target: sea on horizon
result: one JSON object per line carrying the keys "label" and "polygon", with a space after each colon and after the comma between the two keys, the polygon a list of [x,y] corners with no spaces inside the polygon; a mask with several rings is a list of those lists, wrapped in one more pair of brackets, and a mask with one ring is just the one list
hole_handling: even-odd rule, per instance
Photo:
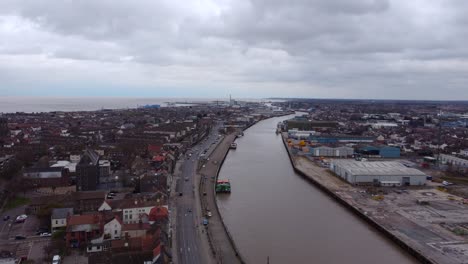
{"label": "sea on horizon", "polygon": [[[0,113],[7,113],[24,112],[28,113],[37,112],[66,111],[93,111],[103,109],[122,109],[135,108],[146,105],[158,104],[164,107],[168,102],[172,103],[179,102],[210,102],[218,100],[223,101],[227,101],[230,99],[222,98],[180,98],[170,97],[172,98],[156,97],[153,98],[149,97],[93,97],[21,97],[17,96],[13,97],[4,96],[0,96]],[[261,99],[247,99],[253,101],[258,101]]]}

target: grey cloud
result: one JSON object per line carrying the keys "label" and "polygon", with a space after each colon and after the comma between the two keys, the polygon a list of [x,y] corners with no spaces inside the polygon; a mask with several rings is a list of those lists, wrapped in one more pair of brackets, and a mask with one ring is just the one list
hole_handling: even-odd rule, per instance
{"label": "grey cloud", "polygon": [[[73,81],[92,77],[76,70],[88,68],[97,73],[91,78],[103,78],[102,83],[137,83],[141,86],[183,86],[208,87],[215,92],[216,87],[233,87],[244,93],[256,87],[267,96],[268,86],[275,95],[297,92],[288,96],[362,97],[366,94],[395,98],[410,96],[415,98],[421,95],[420,90],[425,90],[424,94],[436,97],[442,84],[449,86],[454,96],[468,98],[463,82],[467,77],[468,4],[456,0],[414,1],[354,0],[294,0],[290,1],[274,0],[210,0],[190,2],[142,0],[132,1],[86,1],[6,0],[0,2],[0,54],[19,59],[14,63],[0,62],[0,67],[11,72],[20,67],[23,75],[32,75],[31,80],[41,78],[37,73],[45,71],[55,63],[67,62],[61,70],[64,76],[73,76]],[[28,56],[32,62],[42,55],[38,66],[26,65]],[[107,70],[95,69],[104,64]],[[281,88],[293,85],[295,90]],[[9,78],[2,74],[0,81]],[[120,72],[118,77],[111,72]]]}

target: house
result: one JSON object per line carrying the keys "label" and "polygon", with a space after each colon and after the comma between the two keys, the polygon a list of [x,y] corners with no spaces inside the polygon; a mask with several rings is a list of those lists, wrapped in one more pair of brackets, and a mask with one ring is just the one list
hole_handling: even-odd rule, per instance
{"label": "house", "polygon": [[61,229],[65,229],[67,225],[67,219],[68,217],[73,215],[73,208],[55,208],[52,210],[51,219],[51,231],[54,232]]}
{"label": "house", "polygon": [[66,240],[66,247],[79,247],[86,244],[92,240],[101,236],[103,231],[102,216],[101,214],[90,214],[86,215],[75,215],[67,217]]}
{"label": "house", "polygon": [[105,211],[122,212],[122,215],[124,224],[135,223],[139,223],[143,218],[148,216],[152,208],[156,206],[156,202],[152,201],[137,199],[126,199],[122,200],[116,200],[108,201],[110,200],[103,201],[97,210],[100,211]]}
{"label": "house", "polygon": [[81,212],[88,212],[97,211],[98,209],[105,199],[107,192],[105,191],[87,191],[83,192],[77,192],[73,193],[71,198],[72,200],[73,205],[76,211]]}
{"label": "house", "polygon": [[117,216],[116,215],[113,219],[104,224],[104,239],[111,239],[111,240],[115,239],[119,239],[121,236],[122,227],[123,223],[119,217]]}
{"label": "house", "polygon": [[124,237],[132,237],[130,238],[139,237],[145,236],[147,232],[151,227],[151,225],[147,223],[145,223],[139,222],[141,223],[136,223],[124,224],[122,228],[122,233]]}

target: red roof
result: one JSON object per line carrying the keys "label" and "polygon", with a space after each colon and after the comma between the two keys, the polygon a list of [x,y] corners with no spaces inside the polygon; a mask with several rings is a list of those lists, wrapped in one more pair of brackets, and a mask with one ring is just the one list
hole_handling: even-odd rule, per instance
{"label": "red roof", "polygon": [[148,151],[151,152],[160,152],[162,148],[162,145],[155,145],[149,144],[147,148]]}
{"label": "red roof", "polygon": [[168,209],[165,207],[156,207],[152,208],[149,214],[149,221],[155,221],[168,218]]}
{"label": "red roof", "polygon": [[161,246],[160,244],[155,248],[153,250],[153,258],[158,258],[160,256],[161,252]]}
{"label": "red roof", "polygon": [[67,222],[67,226],[78,225],[91,224],[95,224],[99,223],[101,219],[101,215],[97,214],[90,214],[88,215],[74,215],[70,216]]}
{"label": "red roof", "polygon": [[153,161],[157,161],[158,162],[163,161],[167,158],[165,156],[159,155],[158,156],[154,156],[153,159]]}
{"label": "red roof", "polygon": [[122,231],[139,230],[147,230],[151,228],[150,224],[146,223],[135,223],[133,224],[124,224],[122,227]]}

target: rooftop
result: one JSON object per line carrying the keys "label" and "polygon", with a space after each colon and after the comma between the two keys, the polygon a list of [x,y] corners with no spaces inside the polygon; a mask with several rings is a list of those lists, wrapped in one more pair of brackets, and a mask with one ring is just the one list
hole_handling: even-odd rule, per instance
{"label": "rooftop", "polygon": [[67,218],[70,214],[70,216],[73,215],[73,208],[54,208],[52,211],[51,219],[60,219]]}
{"label": "rooftop", "polygon": [[392,161],[385,161],[369,162],[350,160],[333,160],[332,163],[335,167],[336,166],[343,168],[350,173],[354,175],[382,176],[392,176],[396,175],[411,176],[425,176],[425,173],[413,168],[409,168],[398,162]]}

